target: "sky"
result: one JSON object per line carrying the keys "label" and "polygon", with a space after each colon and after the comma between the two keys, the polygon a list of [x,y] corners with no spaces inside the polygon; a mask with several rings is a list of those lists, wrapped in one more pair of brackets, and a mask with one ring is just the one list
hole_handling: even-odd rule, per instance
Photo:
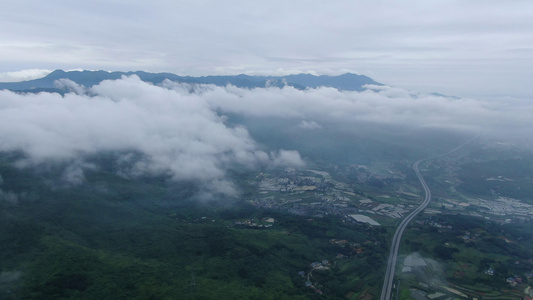
{"label": "sky", "polygon": [[389,1],[317,1],[309,0],[279,1],[135,1],[113,0],[99,1],[33,0],[15,1],[3,1],[0,19],[0,82],[40,77],[54,69],[86,69],[90,70],[170,72],[182,75],[250,74],[275,75],[299,73],[334,75],[350,72],[366,75],[386,85],[423,92],[437,92],[451,95],[484,98],[508,96],[526,98],[533,96],[531,85],[533,61],[533,1],[525,0],[502,1],[484,0],[431,1],[419,0]]}

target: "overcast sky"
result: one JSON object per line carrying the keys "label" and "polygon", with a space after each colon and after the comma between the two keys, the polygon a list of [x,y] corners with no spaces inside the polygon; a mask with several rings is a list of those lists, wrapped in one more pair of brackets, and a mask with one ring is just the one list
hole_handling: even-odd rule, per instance
{"label": "overcast sky", "polygon": [[[183,75],[232,74],[278,74],[304,72],[320,74],[340,74],[348,71],[366,75],[388,85],[426,92],[438,92],[462,96],[508,95],[515,96],[533,96],[531,86],[533,65],[533,1],[464,1],[429,1],[425,0],[383,1],[200,1],[70,1],[56,0],[50,1],[3,1],[0,16],[0,78],[42,75],[38,70],[69,69],[140,70],[175,73]],[[34,69],[28,72],[7,73],[26,69]]]}

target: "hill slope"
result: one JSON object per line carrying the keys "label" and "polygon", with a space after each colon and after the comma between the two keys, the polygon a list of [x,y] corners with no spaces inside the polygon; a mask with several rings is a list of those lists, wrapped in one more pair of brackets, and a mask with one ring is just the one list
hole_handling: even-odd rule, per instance
{"label": "hill slope", "polygon": [[228,84],[243,88],[255,88],[268,86],[282,86],[286,84],[302,89],[309,88],[314,88],[322,86],[331,87],[341,90],[359,91],[364,90],[364,85],[368,84],[381,85],[381,84],[366,76],[349,73],[337,76],[325,76],[327,75],[316,76],[308,74],[303,74],[273,77],[275,76],[251,76],[247,75],[221,76],[209,76],[199,77],[181,76],[170,73],[150,73],[141,71],[131,72],[82,71],[70,71],[56,70],[43,78],[20,82],[16,82],[0,83],[0,89],[6,89],[14,91],[36,92],[43,91],[57,91],[54,82],[59,79],[66,78],[71,80],[79,84],[89,87],[97,84],[104,80],[109,80],[118,79],[125,75],[128,76],[137,75],[141,80],[155,84],[160,83],[166,79],[177,82],[207,84],[213,84],[219,86],[224,86]]}

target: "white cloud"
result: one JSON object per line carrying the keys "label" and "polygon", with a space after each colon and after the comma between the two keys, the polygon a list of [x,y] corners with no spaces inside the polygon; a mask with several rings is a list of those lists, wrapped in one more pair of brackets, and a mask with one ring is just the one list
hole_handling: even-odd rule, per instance
{"label": "white cloud", "polygon": [[237,113],[252,117],[274,117],[292,120],[302,129],[334,128],[340,126],[356,130],[359,124],[388,124],[397,130],[410,127],[435,127],[495,134],[521,134],[533,131],[533,105],[530,101],[517,99],[497,99],[485,100],[448,98],[389,87],[374,87],[362,92],[345,92],[330,88],[299,90],[291,87],[275,88],[242,89],[234,86],[221,87],[205,85],[176,84],[167,81],[160,87],[142,82],[138,77],[132,76],[113,81],[105,81],[89,89],[65,81],[59,82],[77,93],[68,93],[63,97],[58,94],[44,93],[23,95],[0,90],[0,151],[23,150],[27,155],[26,164],[37,164],[49,161],[69,161],[72,165],[64,171],[63,178],[74,184],[82,182],[84,177],[83,171],[94,167],[83,162],[83,157],[105,151],[122,153],[117,162],[122,176],[134,176],[147,173],[165,173],[177,180],[194,180],[202,182],[211,187],[213,193],[235,194],[235,186],[224,177],[227,167],[235,163],[250,166],[269,164],[301,167],[305,163],[295,150],[281,150],[268,153],[262,151],[243,126],[226,127],[224,113]]}
{"label": "white cloud", "polygon": [[315,129],[319,129],[323,127],[321,125],[314,121],[310,121],[302,120],[298,126],[298,128],[304,129],[308,129],[312,130]]}
{"label": "white cloud", "polygon": [[0,73],[0,82],[17,82],[31,80],[45,77],[47,75],[52,72],[51,70],[39,69],[28,69],[26,70],[17,71],[11,72],[4,72]]}
{"label": "white cloud", "polygon": [[[480,131],[491,134],[508,134],[522,133],[533,130],[533,104],[527,99],[508,98],[499,100],[488,99],[454,98],[408,91],[403,89],[385,86],[372,86],[367,90],[360,92],[349,92],[328,88],[300,90],[287,86],[281,89],[275,88],[240,89],[233,86],[219,87],[210,86],[203,89],[201,97],[215,109],[225,112],[239,113],[250,116],[267,117],[279,117],[289,119],[301,119],[299,127],[311,127],[322,126],[326,124],[355,126],[358,122],[370,122],[404,127],[438,127],[476,132]],[[173,88],[185,89],[181,86]]]}
{"label": "white cloud", "polygon": [[98,168],[94,164],[90,164],[82,161],[79,159],[74,161],[69,163],[69,164],[64,170],[61,176],[64,182],[69,185],[78,185],[82,184],[85,180],[84,170],[95,170]]}
{"label": "white cloud", "polygon": [[305,164],[300,155],[298,151],[290,150],[280,150],[277,152],[272,152],[271,155],[274,165],[279,166],[301,167],[305,166]]}
{"label": "white cloud", "polygon": [[[67,94],[63,97],[58,94],[46,93],[20,95],[7,91],[0,91],[0,151],[23,150],[28,156],[25,164],[38,164],[49,161],[71,161],[71,165],[65,169],[63,177],[67,182],[78,184],[84,180],[83,170],[94,167],[79,160],[86,155],[93,155],[102,151],[133,152],[143,154],[142,158],[123,158],[122,164],[129,166],[121,171],[132,176],[147,173],[167,173],[177,180],[195,180],[204,182],[218,192],[234,194],[235,188],[224,179],[226,166],[235,163],[251,166],[270,161],[268,155],[259,149],[244,127],[226,127],[223,117],[217,115],[203,98],[202,94],[191,94],[186,91],[176,91],[144,83],[136,75],[113,81],[105,81],[86,91],[92,96],[83,94],[85,89],[66,80],[57,83],[76,92]],[[285,160],[292,165],[296,161],[291,161],[283,151],[272,159],[277,166]]]}
{"label": "white cloud", "polygon": [[69,79],[65,78],[60,78],[62,79],[59,79],[54,82],[54,86],[59,89],[63,90],[80,95],[86,93],[87,89],[83,86]]}

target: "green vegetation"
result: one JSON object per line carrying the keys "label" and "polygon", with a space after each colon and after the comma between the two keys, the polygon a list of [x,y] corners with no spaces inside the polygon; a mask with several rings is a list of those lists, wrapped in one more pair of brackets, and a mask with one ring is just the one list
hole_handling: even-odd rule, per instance
{"label": "green vegetation", "polygon": [[[11,274],[21,274],[0,283],[0,298],[7,299],[212,299],[303,299],[320,297],[315,291],[305,286],[311,262],[326,260],[331,262],[330,270],[313,270],[311,280],[323,293],[321,297],[328,299],[343,299],[348,293],[356,294],[379,289],[387,249],[386,230],[346,223],[336,217],[328,217],[309,219],[279,211],[259,210],[244,202],[222,198],[208,201],[191,199],[197,186],[191,183],[175,183],[162,178],[125,179],[105,170],[87,172],[85,184],[73,186],[60,181],[61,168],[44,170],[17,169],[5,163],[0,165],[0,173],[3,177],[2,191],[11,191],[17,198],[15,202],[0,201],[0,268],[3,278]],[[272,228],[259,229],[234,225],[235,221],[250,218],[262,219],[275,218]],[[361,254],[349,245],[331,244],[330,239],[343,239],[360,244]],[[234,176],[244,176],[237,171]],[[298,271],[305,271],[303,278]],[[336,258],[341,253],[342,259]]]}
{"label": "green vegetation", "polygon": [[[0,297],[6,299],[318,299],[368,299],[379,296],[391,236],[402,215],[420,202],[422,190],[412,169],[412,161],[368,162],[364,164],[353,164],[357,159],[341,165],[318,159],[303,170],[267,169],[261,171],[233,168],[227,170],[230,180],[237,184],[241,195],[236,199],[218,195],[202,198],[199,184],[195,182],[175,182],[165,175],[130,178],[118,176],[120,168],[115,154],[107,153],[86,160],[99,168],[86,168],[79,184],[65,179],[65,170],[70,166],[60,162],[24,168],[15,168],[13,162],[23,158],[20,153],[4,154],[0,158]],[[422,171],[434,195],[430,209],[410,225],[404,236],[400,250],[403,257],[417,251],[428,263],[425,267],[401,274],[400,299],[409,299],[412,287],[425,293],[440,292],[451,295],[444,287],[450,287],[469,296],[497,299],[517,298],[530,279],[526,275],[533,271],[533,225],[522,200],[528,200],[531,183],[531,159],[526,155],[507,155],[497,149],[467,150],[448,157],[424,162]],[[367,214],[382,225],[374,227],[354,221],[348,214]],[[514,286],[505,281],[509,276],[523,281]],[[513,210],[509,215],[498,213]],[[483,160],[477,156],[483,151]]]}
{"label": "green vegetation", "polygon": [[459,179],[464,182],[458,187],[468,194],[479,195],[500,195],[512,198],[527,200],[533,203],[533,183],[532,179],[533,159],[529,158],[514,158],[512,159],[500,159],[482,162],[475,162],[463,165],[462,169],[459,173]]}
{"label": "green vegetation", "polygon": [[[403,253],[419,252],[423,257],[437,259],[438,265],[429,265],[411,273],[403,273],[402,277],[405,281],[404,285],[421,289],[418,282],[433,283],[438,286],[446,283],[468,295],[479,298],[485,296],[496,298],[507,296],[517,292],[506,280],[508,277],[519,278],[518,287],[526,288],[528,280],[527,275],[533,270],[533,238],[530,233],[533,229],[533,223],[511,224],[499,224],[482,218],[460,215],[439,215],[419,219],[417,223],[412,224],[406,233],[402,248]],[[422,272],[426,277],[412,276],[418,272]],[[489,269],[493,269],[493,275],[487,273]],[[428,272],[434,274],[428,277]]]}

